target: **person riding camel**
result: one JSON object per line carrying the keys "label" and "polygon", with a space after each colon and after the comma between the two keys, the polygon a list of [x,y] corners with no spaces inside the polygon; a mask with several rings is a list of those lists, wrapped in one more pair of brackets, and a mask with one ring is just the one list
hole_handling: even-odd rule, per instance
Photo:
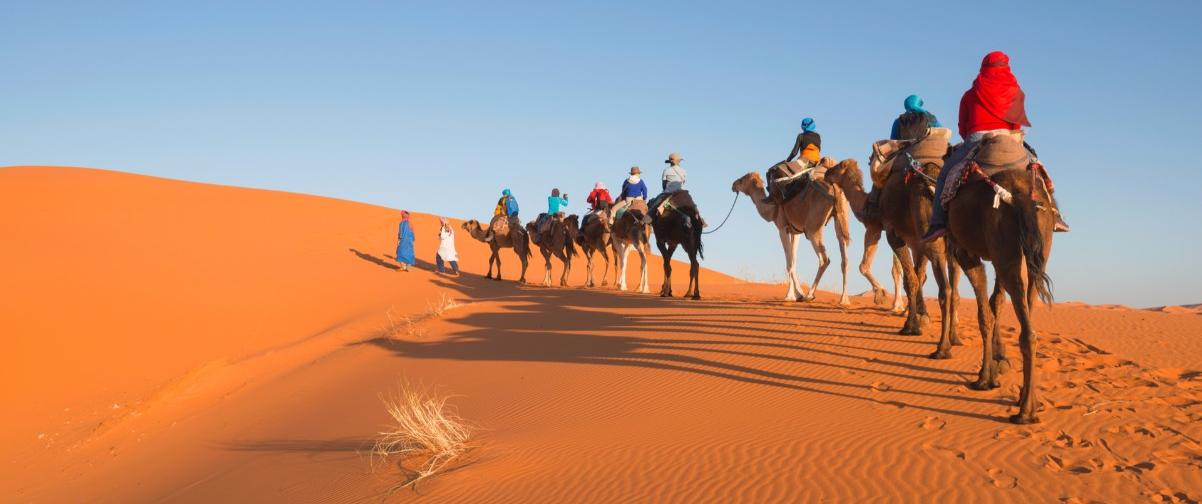
{"label": "person riding camel", "polygon": [[637,166],[633,166],[630,170],[630,175],[627,179],[623,181],[621,190],[617,201],[610,210],[610,221],[612,222],[625,207],[629,205],[631,201],[638,199],[646,201],[648,193],[645,182],[641,178],[641,169]]}
{"label": "person riding camel", "polygon": [[662,173],[661,180],[661,193],[653,198],[649,203],[653,215],[657,215],[664,210],[670,196],[677,191],[682,190],[686,180],[686,173],[684,169],[680,167],[681,157],[678,153],[672,152],[664,162],[667,166]]}
{"label": "person riding camel", "polygon": [[[581,224],[583,225],[588,223],[590,219],[603,215],[603,210],[607,210],[613,205],[613,201],[609,192],[603,183],[598,181],[587,197],[586,202],[589,206],[590,212],[586,214]],[[603,224],[607,229],[609,225],[608,219],[603,219]]]}
{"label": "person riding camel", "polygon": [[924,102],[918,95],[910,95],[903,101],[904,111],[893,123],[890,136],[890,140],[915,140],[923,137],[929,128],[937,128],[942,127],[936,116],[923,108]]}
{"label": "person riding camel", "polygon": [[[508,216],[508,222],[510,229],[520,229],[519,208],[517,200],[512,194],[511,190],[507,188],[502,191],[502,196],[498,201],[494,210],[494,217],[503,215]],[[485,242],[494,240],[495,235],[491,225],[485,235]]]}
{"label": "person riding camel", "polygon": [[548,198],[548,212],[539,216],[536,223],[536,234],[531,238],[535,243],[539,243],[540,236],[547,231],[553,221],[562,219],[566,213],[561,210],[568,205],[568,197],[566,193],[561,196],[559,188],[554,188]]}
{"label": "person riding camel", "polygon": [[[931,241],[946,234],[946,211],[941,203],[946,179],[967,157],[982,140],[994,134],[1009,134],[1020,140],[1026,148],[1032,163],[1039,163],[1031,147],[1026,144],[1022,126],[1031,126],[1025,111],[1025,95],[1011,70],[1008,56],[999,50],[987,54],[982,60],[978,75],[969,90],[964,93],[960,102],[958,128],[964,143],[948,157],[936,183],[935,202],[924,241]],[[1057,210],[1055,228],[1056,233],[1070,230]]]}
{"label": "person riding camel", "polygon": [[769,199],[775,194],[780,198],[780,192],[785,190],[778,183],[785,183],[790,184],[799,177],[803,179],[801,185],[791,194],[797,194],[803,189],[806,182],[808,173],[821,162],[821,135],[817,133],[815,121],[811,118],[807,117],[801,121],[802,132],[798,134],[794,145],[787,158],[770,169],[767,175]]}

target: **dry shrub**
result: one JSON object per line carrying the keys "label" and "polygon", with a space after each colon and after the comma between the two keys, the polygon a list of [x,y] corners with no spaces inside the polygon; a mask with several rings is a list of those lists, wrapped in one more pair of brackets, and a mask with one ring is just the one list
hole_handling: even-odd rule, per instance
{"label": "dry shrub", "polygon": [[449,310],[462,306],[458,301],[452,298],[443,292],[437,300],[427,303],[427,312],[430,317],[439,317]]}
{"label": "dry shrub", "polygon": [[436,474],[471,449],[468,443],[475,429],[457,415],[452,407],[447,404],[449,397],[402,382],[398,392],[380,397],[387,411],[395,423],[380,432],[372,451],[373,460],[385,461],[396,456],[403,460],[418,457],[421,461],[408,480],[394,487],[392,491],[400,490]]}
{"label": "dry shrub", "polygon": [[419,325],[430,319],[440,317],[448,311],[465,305],[443,292],[436,300],[427,302],[427,310],[420,314],[405,316],[398,316],[394,307],[390,307],[386,314],[388,320],[387,325],[384,329],[384,333],[391,338],[395,338],[403,334],[411,338],[423,338],[428,332]]}

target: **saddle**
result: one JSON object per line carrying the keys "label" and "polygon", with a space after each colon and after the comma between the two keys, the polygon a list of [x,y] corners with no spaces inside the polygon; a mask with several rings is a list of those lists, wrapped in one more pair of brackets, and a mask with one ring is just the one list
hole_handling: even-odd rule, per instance
{"label": "saddle", "polygon": [[618,210],[615,216],[615,222],[631,211],[636,211],[641,212],[641,215],[645,216],[649,215],[649,208],[647,202],[641,199],[633,199],[623,208]]}
{"label": "saddle", "polygon": [[874,165],[871,173],[874,185],[878,187],[883,187],[889,177],[896,171],[903,171],[912,166],[911,159],[921,167],[931,164],[941,168],[949,149],[949,141],[951,137],[951,130],[946,128],[929,128],[923,137],[912,140],[883,140],[875,142],[873,148],[874,156],[879,156],[882,161]]}
{"label": "saddle", "polygon": [[812,165],[807,161],[800,158],[790,162],[782,162],[772,166],[766,171],[767,187],[769,199],[778,204],[788,201],[802,193],[812,180],[820,180],[825,170],[835,164],[831,158],[822,158],[817,165]]}
{"label": "saddle", "polygon": [[[1022,141],[1014,135],[1002,133],[987,136],[971,146],[964,144],[959,145],[951,157],[956,160],[949,170],[940,202],[945,208],[955,196],[962,185],[972,180],[990,179],[998,173],[1015,170],[1025,170],[1036,164],[1037,160]],[[1045,181],[1049,180],[1045,175],[1040,175]],[[961,151],[968,148],[967,152]]]}
{"label": "saddle", "polygon": [[490,228],[494,235],[495,236],[505,236],[509,234],[510,226],[509,222],[510,218],[506,215],[495,215],[490,223]]}

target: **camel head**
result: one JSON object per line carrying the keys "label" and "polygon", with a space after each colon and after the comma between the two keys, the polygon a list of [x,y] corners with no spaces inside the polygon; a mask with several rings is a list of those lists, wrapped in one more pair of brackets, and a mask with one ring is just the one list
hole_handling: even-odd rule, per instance
{"label": "camel head", "polygon": [[824,177],[838,184],[848,184],[862,191],[863,189],[863,178],[857,161],[849,158],[842,161],[827,170]]}
{"label": "camel head", "polygon": [[732,187],[732,192],[740,192],[748,194],[755,193],[763,193],[766,186],[762,177],[758,172],[752,171],[741,177],[733,182]]}

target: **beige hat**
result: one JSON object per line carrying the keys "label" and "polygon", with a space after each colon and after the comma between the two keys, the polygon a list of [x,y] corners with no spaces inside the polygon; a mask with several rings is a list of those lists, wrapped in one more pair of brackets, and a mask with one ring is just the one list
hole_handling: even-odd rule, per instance
{"label": "beige hat", "polygon": [[674,152],[669,154],[668,159],[664,162],[667,163],[671,163],[674,161],[678,163],[682,160],[681,156],[677,153]]}
{"label": "beige hat", "polygon": [[637,166],[632,166],[630,170],[630,174],[632,175],[641,174],[641,169]]}

